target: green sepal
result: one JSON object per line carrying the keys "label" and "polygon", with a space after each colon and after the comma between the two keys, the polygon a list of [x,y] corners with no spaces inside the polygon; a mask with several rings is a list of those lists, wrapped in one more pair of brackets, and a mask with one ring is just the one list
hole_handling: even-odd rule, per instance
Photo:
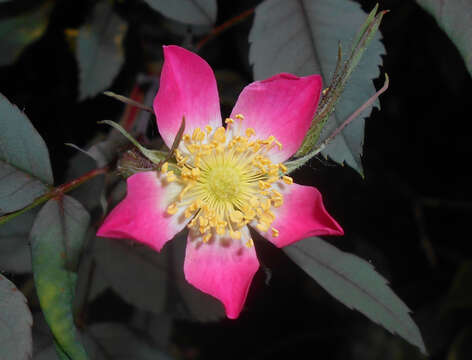
{"label": "green sepal", "polygon": [[142,155],[154,164],[157,165],[169,155],[165,152],[157,150],[151,150],[147,149],[140,144],[137,140],[122,127],[118,123],[108,120],[104,120],[97,123],[102,124],[106,124],[113,127],[117,130],[124,136],[140,151]]}
{"label": "green sepal", "polygon": [[295,157],[303,157],[309,153],[313,154],[316,149],[322,129],[334,111],[338,102],[353,71],[354,71],[368,46],[376,33],[379,27],[383,17],[388,11],[382,11],[377,14],[378,6],[376,5],[369,15],[364,23],[361,27],[353,42],[350,54],[342,67],[340,64],[342,63],[342,52],[340,46],[338,50],[338,63],[330,84],[323,92],[318,109],[313,119],[312,124],[306,135],[302,144]]}

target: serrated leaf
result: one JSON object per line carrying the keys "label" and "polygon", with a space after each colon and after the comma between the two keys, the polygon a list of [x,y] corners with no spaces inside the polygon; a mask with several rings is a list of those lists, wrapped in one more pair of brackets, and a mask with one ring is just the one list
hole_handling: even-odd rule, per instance
{"label": "serrated leaf", "polygon": [[0,20],[0,66],[7,65],[15,61],[26,46],[38,39],[44,34],[49,22],[49,18],[54,2],[52,1],[47,1],[40,7],[30,12],[14,17]]}
{"label": "serrated leaf", "polygon": [[80,71],[80,100],[94,96],[109,87],[119,72],[124,62],[123,40],[127,30],[127,25],[113,10],[113,4],[108,1],[103,1],[96,4],[91,21],[79,29],[77,41],[76,56]]}
{"label": "serrated leaf", "polygon": [[[345,49],[349,49],[351,42],[366,18],[365,14],[357,3],[347,0],[265,0],[256,9],[254,23],[249,36],[250,46],[249,59],[253,66],[254,79],[263,79],[281,72],[287,72],[300,76],[321,73],[325,86],[328,86],[336,66],[339,41]],[[376,92],[372,80],[378,77],[381,55],[386,52],[380,40],[380,34],[377,33],[347,85],[334,113],[327,123],[320,137],[321,142],[354,111]],[[362,173],[361,157],[364,135],[364,118],[370,115],[371,109],[363,113],[363,118],[355,121],[322,152],[338,163],[345,163]]]}
{"label": "serrated leaf", "polygon": [[26,303],[26,299],[13,283],[0,274],[0,359],[17,360],[26,360],[31,358],[32,352],[32,336],[31,332],[32,320],[32,315]]}
{"label": "serrated leaf", "polygon": [[34,199],[48,191],[48,185],[53,184],[53,176],[47,147],[43,140],[24,113],[0,94],[0,113],[2,118],[0,122],[0,215],[20,209],[31,203]]}
{"label": "serrated leaf", "polygon": [[33,225],[30,235],[34,278],[37,292],[42,311],[60,349],[74,360],[87,359],[87,355],[79,339],[77,330],[74,324],[72,309],[76,279],[75,268],[80,254],[90,218],[85,209],[74,199],[66,195],[60,198],[49,200],[40,211]]}
{"label": "serrated leaf", "polygon": [[468,0],[417,0],[417,3],[432,15],[436,20],[439,26],[449,37],[457,47],[464,60],[466,68],[472,76],[472,29],[471,25],[472,19],[472,2]]}
{"label": "serrated leaf", "polygon": [[288,256],[335,298],[350,308],[358,310],[374,322],[379,324],[391,332],[399,335],[412,344],[416,346],[426,355],[426,351],[424,343],[418,328],[411,318],[409,308],[395,294],[389,287],[387,281],[375,271],[373,266],[359,257],[343,252],[319,238],[309,238],[290,246],[283,248]]}
{"label": "serrated leaf", "polygon": [[157,0],[144,0],[151,8],[174,20],[189,24],[200,25],[211,25],[215,23],[217,12],[217,4],[216,0],[183,0],[179,1]]}
{"label": "serrated leaf", "polygon": [[0,226],[0,271],[4,271],[16,273],[27,273],[31,272],[31,255],[29,243],[29,232],[36,216],[37,212],[32,210],[19,216]]}

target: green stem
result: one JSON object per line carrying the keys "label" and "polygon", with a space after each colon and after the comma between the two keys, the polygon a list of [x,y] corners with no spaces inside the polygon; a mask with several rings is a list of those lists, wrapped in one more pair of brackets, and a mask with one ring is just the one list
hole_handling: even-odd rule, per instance
{"label": "green stem", "polygon": [[82,176],[71,181],[67,183],[52,189],[47,193],[41,196],[36,199],[29,205],[24,208],[14,212],[4,215],[0,217],[0,225],[1,225],[28,211],[37,206],[40,205],[53,198],[61,196],[65,193],[69,192],[84,183],[99,175],[105,174],[110,169],[106,166],[101,168],[95,169],[87,173]]}

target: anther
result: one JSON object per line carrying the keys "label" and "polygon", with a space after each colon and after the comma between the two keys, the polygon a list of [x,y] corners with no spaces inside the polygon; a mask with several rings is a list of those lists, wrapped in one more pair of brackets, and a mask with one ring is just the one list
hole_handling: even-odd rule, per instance
{"label": "anther", "polygon": [[271,229],[272,231],[272,236],[275,238],[279,236],[279,231],[276,229],[272,227]]}
{"label": "anther", "polygon": [[204,243],[208,243],[212,235],[213,234],[209,233],[207,234],[203,237],[203,241]]}
{"label": "anther", "polygon": [[171,182],[175,181],[177,179],[173,171],[168,171],[166,175],[167,175],[166,177],[166,181],[170,183]]}
{"label": "anther", "polygon": [[244,120],[244,116],[241,114],[237,114],[236,113],[235,118],[240,120]]}
{"label": "anther", "polygon": [[178,210],[177,204],[176,203],[172,203],[172,204],[168,206],[167,211],[168,214],[170,215],[174,215]]}
{"label": "anther", "polygon": [[282,179],[285,183],[289,185],[292,184],[293,184],[293,179],[291,177],[287,176],[283,176]]}
{"label": "anther", "polygon": [[226,138],[225,129],[224,127],[219,127],[215,132],[213,136],[213,139],[218,142],[220,143],[224,143],[226,142]]}
{"label": "anther", "polygon": [[255,130],[252,128],[247,128],[245,132],[246,136],[249,138],[255,134]]}
{"label": "anther", "polygon": [[162,163],[161,170],[161,172],[165,174],[168,170],[168,164],[166,161],[163,165]]}

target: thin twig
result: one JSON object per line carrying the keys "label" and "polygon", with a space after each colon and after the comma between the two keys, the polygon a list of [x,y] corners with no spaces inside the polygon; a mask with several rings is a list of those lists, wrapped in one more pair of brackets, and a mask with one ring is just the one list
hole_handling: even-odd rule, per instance
{"label": "thin twig", "polygon": [[348,125],[377,100],[379,96],[387,90],[389,86],[389,79],[388,74],[385,74],[385,81],[383,87],[378,91],[365,103],[352,114],[337,128],[333,132],[320,146],[317,150],[319,154],[338,134],[342,132],[344,128]]}
{"label": "thin twig", "polygon": [[251,8],[232,18],[227,21],[221,25],[215,28],[205,37],[196,44],[196,49],[199,50],[208,42],[228,29],[247,18],[249,16],[255,12],[255,8]]}
{"label": "thin twig", "polygon": [[107,173],[109,169],[107,165],[104,167],[95,169],[87,173],[80,177],[60,186],[53,188],[47,193],[41,196],[36,199],[29,205],[24,208],[14,212],[4,215],[0,217],[0,225],[5,223],[35,207],[53,198],[57,198],[62,196],[66,193],[74,189],[84,183],[99,175]]}

